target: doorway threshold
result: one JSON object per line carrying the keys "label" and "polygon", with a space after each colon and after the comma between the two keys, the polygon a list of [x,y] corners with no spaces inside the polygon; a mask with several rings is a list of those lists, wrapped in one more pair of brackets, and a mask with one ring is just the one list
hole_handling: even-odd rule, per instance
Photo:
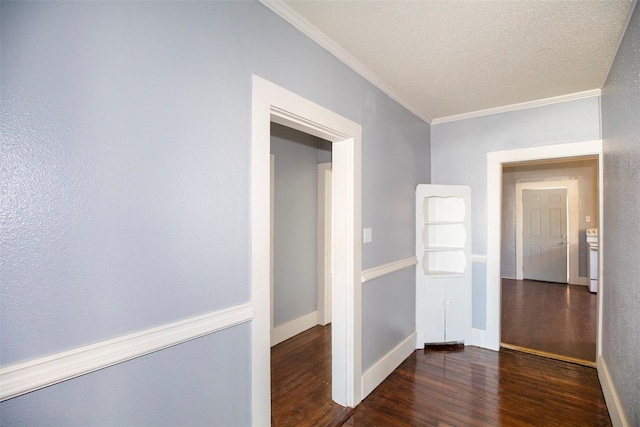
{"label": "doorway threshold", "polygon": [[567,362],[584,366],[596,368],[596,362],[578,358],[571,357],[560,355],[538,350],[523,347],[506,343],[501,342],[500,347],[512,350],[540,356],[556,360]]}

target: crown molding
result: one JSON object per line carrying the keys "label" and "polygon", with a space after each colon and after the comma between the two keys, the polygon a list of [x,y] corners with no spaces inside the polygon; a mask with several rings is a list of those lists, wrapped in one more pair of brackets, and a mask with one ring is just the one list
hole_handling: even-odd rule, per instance
{"label": "crown molding", "polygon": [[393,90],[389,85],[363,64],[332,40],[324,33],[310,23],[282,1],[278,0],[259,0],[259,2],[278,15],[297,29],[317,43],[364,78],[416,116],[429,124],[432,122],[431,118],[425,116]]}
{"label": "crown molding", "polygon": [[570,94],[513,104],[466,113],[434,119],[431,124],[434,125],[462,120],[502,113],[520,110],[554,104],[567,101],[570,101],[599,96],[601,95],[601,89],[594,89]]}

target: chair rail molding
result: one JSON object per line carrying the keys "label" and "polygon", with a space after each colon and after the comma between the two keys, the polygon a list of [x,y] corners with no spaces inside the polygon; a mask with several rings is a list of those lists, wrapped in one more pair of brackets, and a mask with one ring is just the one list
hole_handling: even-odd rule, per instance
{"label": "chair rail molding", "polygon": [[404,259],[398,260],[393,262],[378,266],[362,271],[361,275],[361,279],[362,283],[364,283],[394,272],[401,270],[408,267],[416,265],[418,261],[416,256],[412,256]]}
{"label": "chair rail molding", "polygon": [[0,367],[0,401],[2,401],[86,374],[191,340],[250,321],[254,315],[251,303],[246,303],[134,333],[42,357],[28,361]]}

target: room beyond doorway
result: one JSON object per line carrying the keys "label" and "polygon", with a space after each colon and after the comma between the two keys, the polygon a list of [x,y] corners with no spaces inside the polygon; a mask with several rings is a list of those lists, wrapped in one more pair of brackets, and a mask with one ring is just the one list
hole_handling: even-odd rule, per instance
{"label": "room beyond doorway", "polygon": [[595,367],[596,355],[597,311],[597,294],[591,294],[586,286],[524,280],[502,279],[502,290],[501,343],[503,347],[521,350],[557,359]]}

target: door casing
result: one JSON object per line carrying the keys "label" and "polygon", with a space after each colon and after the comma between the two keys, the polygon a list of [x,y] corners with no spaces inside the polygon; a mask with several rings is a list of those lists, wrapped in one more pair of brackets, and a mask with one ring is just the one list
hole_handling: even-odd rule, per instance
{"label": "door casing", "polygon": [[355,407],[362,400],[361,311],[361,242],[360,238],[361,220],[361,126],[296,94],[254,75],[252,80],[251,207],[251,300],[253,312],[251,327],[251,365],[252,425],[270,425],[270,271],[271,267],[270,214],[270,123],[275,122],[332,142],[333,183],[332,200],[332,254],[333,278],[332,307],[332,399],[343,406]]}
{"label": "door casing", "polygon": [[317,299],[318,319],[319,325],[328,325],[331,321],[331,297],[332,293],[331,268],[331,198],[332,178],[331,163],[320,163],[318,166],[318,209],[317,216],[318,220],[317,241]]}
{"label": "door casing", "polygon": [[[604,232],[602,212],[603,208],[603,199],[602,140],[589,141],[532,147],[487,153],[487,234],[486,309],[486,329],[478,339],[478,345],[495,350],[500,349],[501,281],[500,259],[501,255],[502,195],[502,181],[503,165],[540,160],[554,159],[577,158],[586,156],[598,158],[599,227],[600,243]],[[606,284],[602,279],[602,268],[599,268],[599,283],[601,287],[598,293],[597,350],[597,358],[601,356],[602,312],[602,296],[606,289]],[[602,258],[603,248],[601,243],[599,254],[599,265],[602,266]]]}

